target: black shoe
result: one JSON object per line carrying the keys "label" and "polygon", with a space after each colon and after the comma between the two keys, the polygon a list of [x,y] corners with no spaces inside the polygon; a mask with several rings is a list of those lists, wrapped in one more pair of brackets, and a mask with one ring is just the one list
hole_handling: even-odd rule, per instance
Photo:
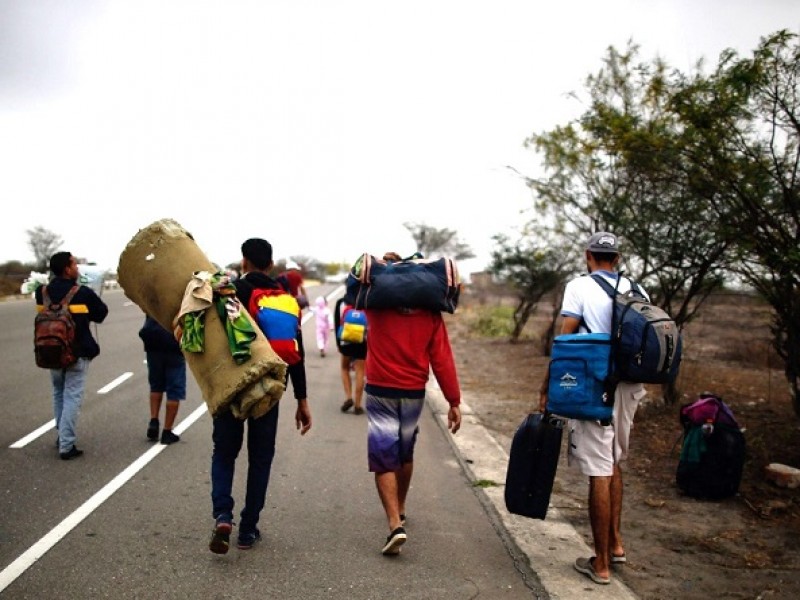
{"label": "black shoe", "polygon": [[60,454],[60,458],[63,460],[70,460],[79,457],[83,455],[83,451],[78,449],[74,444],[69,451]]}
{"label": "black shoe", "polygon": [[255,543],[261,540],[261,535],[259,530],[255,528],[255,531],[250,533],[244,533],[244,534],[240,531],[237,542],[237,547],[242,550],[248,550],[252,548]]}
{"label": "black shoe", "polygon": [[352,399],[347,399],[341,406],[340,408],[342,412],[346,412],[352,407],[354,403]]}
{"label": "black shoe", "polygon": [[158,439],[159,429],[160,424],[158,419],[151,419],[148,426],[147,431],[147,439],[154,441]]}
{"label": "black shoe", "polygon": [[164,429],[162,432],[160,443],[167,445],[180,441],[180,437],[172,432],[171,430]]}
{"label": "black shoe", "polygon": [[396,555],[400,553],[400,548],[405,542],[407,538],[406,532],[403,527],[398,527],[391,532],[391,533],[387,538],[386,543],[382,550],[382,554],[387,555]]}
{"label": "black shoe", "polygon": [[209,550],[214,553],[219,554],[225,554],[228,552],[230,543],[230,535],[232,528],[232,523],[229,521],[224,521],[218,520],[212,533],[211,539],[209,543]]}

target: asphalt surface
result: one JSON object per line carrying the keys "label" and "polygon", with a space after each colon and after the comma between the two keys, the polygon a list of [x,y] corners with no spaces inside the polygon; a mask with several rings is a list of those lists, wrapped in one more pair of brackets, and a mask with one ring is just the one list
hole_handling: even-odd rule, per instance
{"label": "asphalt surface", "polygon": [[[626,598],[635,597],[617,580],[600,587],[572,569],[574,558],[590,554],[581,536],[552,507],[545,522],[517,517],[505,511],[502,493],[508,454],[471,413],[466,397],[462,430],[454,436],[446,431],[446,405],[433,384],[422,420],[408,507],[408,541],[397,558],[380,554],[388,529],[366,460],[366,417],[340,413],[342,395],[337,356],[332,344],[325,359],[315,353],[313,318],[304,325],[310,400],[315,425],[306,437],[296,433],[291,388],[281,401],[279,437],[266,506],[259,525],[265,538],[251,550],[214,555],[206,548],[212,524],[209,481],[211,422],[192,377],[178,419],[182,441],[172,446],[153,445],[146,440],[147,408],[146,370],[138,336],[142,315],[119,291],[103,296],[111,310],[108,321],[99,327],[102,355],[93,363],[79,426],[79,445],[87,454],[69,462],[58,460],[51,429],[21,447],[9,447],[51,419],[47,373],[35,367],[32,355],[19,359],[15,348],[31,346],[32,313],[27,301],[0,303],[0,351],[5,356],[0,390],[9,416],[0,424],[0,598],[251,598],[310,599]],[[234,495],[239,503],[243,496],[246,455],[239,458]],[[331,286],[309,290],[312,296],[333,291]]]}

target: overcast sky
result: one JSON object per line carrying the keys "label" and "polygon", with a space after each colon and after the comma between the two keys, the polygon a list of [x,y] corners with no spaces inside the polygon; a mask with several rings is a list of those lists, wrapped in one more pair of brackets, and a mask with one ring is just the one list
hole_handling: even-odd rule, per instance
{"label": "overcast sky", "polygon": [[0,193],[6,217],[0,244],[0,260],[32,261],[26,231],[40,225],[62,236],[64,250],[115,269],[125,243],[140,229],[161,218],[172,218],[189,230],[210,259],[222,265],[238,260],[242,240],[262,236],[274,244],[276,258],[306,255],[322,261],[352,262],[362,251],[411,253],[415,249],[403,222],[454,229],[478,256],[460,265],[465,273],[480,270],[488,263],[492,234],[514,231],[531,199],[527,188],[505,165],[531,175],[539,170],[539,157],[521,146],[528,135],[548,130],[580,114],[582,106],[566,94],[582,89],[585,76],[599,69],[607,47],[623,48],[630,39],[639,44],[643,60],[660,56],[685,72],[701,57],[713,66],[723,48],[734,48],[748,56],[762,37],[782,28],[800,32],[799,0],[565,0],[546,2],[531,0],[440,1],[324,0],[0,0]]}

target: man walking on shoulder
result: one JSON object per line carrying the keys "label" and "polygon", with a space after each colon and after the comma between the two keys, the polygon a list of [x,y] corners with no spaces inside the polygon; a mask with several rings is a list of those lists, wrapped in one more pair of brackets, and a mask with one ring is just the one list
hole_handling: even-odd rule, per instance
{"label": "man walking on shoulder", "polygon": [[[623,492],[623,482],[620,464],[627,456],[634,413],[646,392],[641,384],[622,381],[616,385],[611,423],[570,419],[569,424],[568,462],[589,477],[589,514],[594,544],[595,557],[577,558],[574,568],[598,584],[609,584],[611,565],[626,563],[626,556],[620,529]],[[563,319],[561,333],[611,333],[612,301],[604,289],[590,276],[581,276],[569,282],[565,289],[561,312]],[[612,233],[600,232],[592,235],[587,243],[585,256],[588,272],[606,278],[612,286],[616,286],[619,275],[615,272],[620,258],[617,237]],[[546,377],[540,392],[540,411],[546,410],[548,381]],[[618,290],[621,294],[630,290],[630,280],[621,277]]]}

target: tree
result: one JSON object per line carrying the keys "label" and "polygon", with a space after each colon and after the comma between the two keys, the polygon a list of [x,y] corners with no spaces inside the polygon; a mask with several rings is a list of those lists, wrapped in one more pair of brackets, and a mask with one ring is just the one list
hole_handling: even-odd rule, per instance
{"label": "tree", "polygon": [[55,252],[59,250],[63,242],[62,238],[53,232],[41,226],[38,226],[33,229],[25,231],[29,237],[28,244],[34,256],[37,267],[40,271],[46,272],[49,267],[49,259]]}
{"label": "tree", "polygon": [[403,225],[410,233],[415,243],[417,251],[421,252],[426,257],[431,257],[437,255],[450,257],[456,260],[462,260],[471,258],[475,256],[470,247],[458,239],[457,232],[446,228],[440,229],[421,223],[407,223]]}
{"label": "tree", "polygon": [[[513,316],[514,325],[511,336],[511,343],[517,342],[525,326],[541,300],[546,294],[556,292],[562,288],[567,278],[575,272],[576,256],[573,248],[565,248],[554,245],[543,238],[525,237],[517,243],[511,243],[509,237],[503,234],[492,236],[497,246],[491,253],[490,273],[512,285],[517,294],[517,303]],[[554,322],[546,333],[542,342],[543,352],[548,355],[554,327]]]}
{"label": "tree", "polygon": [[545,134],[532,136],[526,143],[543,153],[548,177],[529,181],[541,208],[556,208],[578,235],[587,236],[597,230],[612,230],[624,239],[626,252],[625,266],[635,279],[650,289],[654,301],[672,315],[680,328],[690,320],[710,293],[722,285],[730,241],[715,225],[706,198],[693,187],[689,177],[690,167],[682,151],[682,129],[669,104],[679,78],[663,61],[656,60],[651,64],[637,62],[638,47],[630,43],[625,53],[609,48],[602,70],[585,81],[590,106],[578,120]]}
{"label": "tree", "polygon": [[736,248],[736,271],[762,294],[774,310],[773,345],[782,358],[795,412],[800,416],[800,187],[798,180],[800,160],[800,45],[798,35],[784,30],[763,38],[751,58],[741,59],[732,51],[723,52],[716,70],[710,77],[686,81],[674,100],[675,112],[681,116],[690,135],[687,150],[696,167],[694,175],[698,187],[704,187],[717,221],[725,223]]}
{"label": "tree", "polygon": [[[681,328],[691,320],[711,292],[721,287],[731,244],[728,230],[713,216],[704,187],[698,187],[692,177],[693,165],[685,150],[685,124],[672,109],[671,100],[685,78],[658,59],[650,63],[638,61],[638,47],[632,43],[622,52],[609,48],[602,69],[586,79],[587,107],[580,118],[544,134],[531,136],[525,143],[542,154],[546,177],[527,180],[534,194],[534,209],[559,216],[565,234],[575,239],[584,239],[597,230],[612,230],[624,240],[623,268],[648,289],[654,302],[666,310]],[[673,384],[663,389],[665,399],[672,402],[679,396]]]}

